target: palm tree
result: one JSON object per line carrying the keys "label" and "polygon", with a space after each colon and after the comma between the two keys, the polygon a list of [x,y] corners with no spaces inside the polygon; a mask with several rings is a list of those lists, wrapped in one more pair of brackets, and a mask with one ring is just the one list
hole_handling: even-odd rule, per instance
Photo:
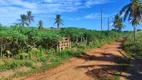
{"label": "palm tree", "polygon": [[116,30],[121,32],[123,27],[124,27],[122,18],[117,14],[114,16],[113,25],[114,26]]}
{"label": "palm tree", "polygon": [[22,18],[20,19],[21,23],[20,23],[24,28],[25,23],[28,27],[29,24],[27,22],[27,16],[23,14],[20,16]]}
{"label": "palm tree", "polygon": [[39,28],[40,30],[43,29],[43,23],[41,19],[39,22]]}
{"label": "palm tree", "polygon": [[120,33],[122,30],[123,27],[124,29],[124,26],[122,18],[120,18],[118,22],[117,28]]}
{"label": "palm tree", "polygon": [[27,17],[29,24],[33,21],[34,21],[34,16],[30,15],[33,13],[30,11],[27,12]]}
{"label": "palm tree", "polygon": [[57,24],[57,27],[58,29],[61,23],[63,25],[62,21],[63,22],[61,18],[61,15],[57,14],[56,17],[56,19],[54,20],[56,20],[54,24]]}
{"label": "palm tree", "polygon": [[139,25],[139,24],[141,20],[141,11],[142,13],[141,8],[141,2],[138,0],[132,0],[130,3],[123,7],[121,11],[120,10],[120,15],[124,14],[124,21],[125,21],[127,17],[128,19],[128,20],[132,25],[134,28],[133,32],[134,40],[135,42],[136,38],[136,26]]}

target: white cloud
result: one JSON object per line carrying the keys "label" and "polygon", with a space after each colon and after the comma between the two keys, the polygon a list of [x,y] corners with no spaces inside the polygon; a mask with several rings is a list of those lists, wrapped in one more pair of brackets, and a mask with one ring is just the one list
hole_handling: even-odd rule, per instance
{"label": "white cloud", "polygon": [[92,13],[90,14],[85,16],[86,19],[95,19],[101,16],[100,15],[99,13],[98,13]]}
{"label": "white cloud", "polygon": [[89,7],[90,7],[95,4],[103,4],[111,2],[116,2],[112,0],[89,0],[86,2],[86,6]]}
{"label": "white cloud", "polygon": [[[0,12],[1,10],[0,17],[0,22],[2,22],[4,24],[11,24],[15,21],[20,18],[20,14],[26,14],[26,12],[30,10],[31,11],[36,15],[39,15],[35,17],[39,17],[43,14],[47,14],[42,16],[42,17],[45,16],[43,17],[48,17],[53,16],[53,14],[61,13],[66,12],[71,12],[76,11],[83,8],[89,8],[93,5],[98,4],[102,4],[107,3],[113,1],[111,0],[0,0]],[[76,18],[76,20],[83,19],[81,18]],[[92,15],[94,17],[97,15],[93,14]],[[88,17],[89,19],[89,14]],[[91,14],[90,17],[91,18]],[[10,23],[7,23],[8,22]]]}
{"label": "white cloud", "polygon": [[[70,18],[67,19],[71,20],[76,20],[89,19],[100,19],[101,15],[100,13],[91,13],[82,17]],[[113,17],[115,14],[116,13],[110,14],[103,13],[102,15],[104,15],[102,17],[104,18]]]}
{"label": "white cloud", "polygon": [[[90,14],[85,16],[86,19],[96,19],[101,17],[101,13],[92,13]],[[103,12],[102,17],[106,18],[107,17],[111,17],[116,13],[112,14],[104,14]]]}
{"label": "white cloud", "polygon": [[37,3],[33,3],[25,2],[21,0],[2,0],[0,3],[0,5],[5,6],[13,6],[11,5],[15,6],[13,5],[18,6],[20,6],[24,8],[33,9],[35,9],[37,5],[35,4]]}
{"label": "white cloud", "polygon": [[70,20],[80,20],[85,18],[76,17],[78,18],[67,18]]}

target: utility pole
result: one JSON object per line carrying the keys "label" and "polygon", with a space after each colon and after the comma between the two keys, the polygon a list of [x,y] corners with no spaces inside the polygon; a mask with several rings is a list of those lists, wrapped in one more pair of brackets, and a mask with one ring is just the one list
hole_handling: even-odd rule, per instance
{"label": "utility pole", "polygon": [[108,32],[110,27],[109,19],[108,17]]}
{"label": "utility pole", "polygon": [[102,13],[102,9],[101,12],[101,32],[102,30],[102,15],[103,17]]}
{"label": "utility pole", "polygon": [[102,9],[101,11],[101,18],[100,16],[101,20],[101,28],[100,39],[101,41],[102,29],[102,18],[103,14],[102,16]]}

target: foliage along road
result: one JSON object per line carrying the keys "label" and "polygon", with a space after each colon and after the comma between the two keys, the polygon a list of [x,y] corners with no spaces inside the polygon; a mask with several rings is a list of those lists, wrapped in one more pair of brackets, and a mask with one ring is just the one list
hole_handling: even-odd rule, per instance
{"label": "foliage along road", "polygon": [[22,79],[25,80],[92,80],[97,79],[101,80],[103,78],[111,77],[115,75],[120,74],[120,71],[119,73],[118,68],[120,68],[119,64],[115,61],[118,59],[125,59],[126,57],[124,52],[121,48],[122,41],[116,41],[118,42],[113,42],[115,43],[105,45],[99,48],[96,48],[89,51],[86,51],[86,54],[82,56],[77,58],[73,58],[64,62],[65,63],[53,69],[51,69],[42,73],[39,73],[24,77],[15,79],[14,80]]}

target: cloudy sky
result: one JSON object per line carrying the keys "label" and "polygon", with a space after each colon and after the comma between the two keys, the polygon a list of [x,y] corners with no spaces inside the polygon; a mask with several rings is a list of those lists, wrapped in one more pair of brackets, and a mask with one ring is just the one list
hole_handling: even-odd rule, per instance
{"label": "cloudy sky", "polygon": [[[35,16],[35,20],[34,21],[31,25],[36,27],[37,25],[38,27],[38,21],[43,19],[44,27],[55,27],[57,26],[52,24],[55,22],[55,15],[57,14],[61,14],[64,22],[64,25],[61,27],[75,27],[91,29],[95,29],[100,30],[100,14],[101,8],[103,11],[103,29],[106,30],[107,28],[107,21],[109,16],[110,20],[111,22],[112,21],[113,16],[117,13],[119,12],[122,7],[130,2],[130,0],[0,0],[0,23],[2,23],[4,25],[8,26],[18,22],[18,19],[20,19],[20,15],[22,14],[26,14],[28,10],[29,11],[32,11],[32,15]],[[126,22],[125,24],[126,26],[125,30],[131,30],[134,28]],[[111,23],[110,21],[110,25]],[[140,28],[139,26],[138,28]]]}

